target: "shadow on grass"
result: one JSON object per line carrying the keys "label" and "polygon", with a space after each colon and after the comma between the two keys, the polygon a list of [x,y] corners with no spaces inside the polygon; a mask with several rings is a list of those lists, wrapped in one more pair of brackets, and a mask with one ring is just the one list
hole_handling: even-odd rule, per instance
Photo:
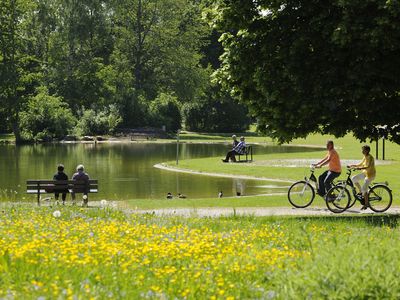
{"label": "shadow on grass", "polygon": [[376,214],[374,215],[349,215],[327,216],[317,216],[297,217],[293,217],[296,219],[302,221],[322,221],[326,223],[336,223],[338,222],[351,224],[358,223],[356,224],[364,223],[367,225],[375,226],[378,227],[387,226],[391,228],[395,228],[398,227],[400,219],[400,214]]}

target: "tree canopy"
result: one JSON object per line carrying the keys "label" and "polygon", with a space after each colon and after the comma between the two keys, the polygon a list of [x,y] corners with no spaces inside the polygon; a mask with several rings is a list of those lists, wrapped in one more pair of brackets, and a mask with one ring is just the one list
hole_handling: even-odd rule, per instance
{"label": "tree canopy", "polygon": [[385,135],[396,142],[400,143],[400,118],[398,112],[400,108],[400,78],[397,73],[400,68],[400,1],[360,0],[335,0],[331,1],[313,0],[265,0],[253,1],[223,0],[215,1],[213,10],[208,10],[208,17],[214,27],[224,33],[221,38],[224,49],[221,66],[214,79],[222,84],[250,108],[252,114],[257,117],[259,129],[283,143],[298,137],[304,137],[313,132],[329,133],[339,137],[351,131],[358,139],[376,138],[380,135]]}
{"label": "tree canopy", "polygon": [[[68,107],[73,114],[74,124],[67,128],[69,132],[114,132],[116,124],[122,128],[166,125],[169,132],[181,127],[183,108],[192,103],[202,102],[205,97],[217,101],[220,90],[216,90],[210,82],[210,74],[219,66],[218,59],[222,49],[218,41],[220,33],[210,28],[203,16],[207,4],[205,0],[29,0],[1,0],[0,6],[0,116],[3,120],[0,129],[12,129],[19,140],[47,134],[51,137],[60,136],[60,132],[45,123],[23,130],[25,126],[29,113],[33,111],[32,103],[39,103],[48,99],[57,100],[59,107]],[[116,122],[108,122],[105,117],[93,118],[97,115],[104,115],[110,112],[111,107]],[[245,107],[229,96],[232,105],[238,110],[247,112]],[[242,116],[231,115],[237,110],[233,110],[226,120],[229,125],[232,118],[248,123]],[[199,124],[207,124],[209,116],[205,115]],[[203,126],[197,126],[198,130],[207,129]],[[92,124],[87,130],[84,124]],[[112,123],[108,129],[104,127]]]}

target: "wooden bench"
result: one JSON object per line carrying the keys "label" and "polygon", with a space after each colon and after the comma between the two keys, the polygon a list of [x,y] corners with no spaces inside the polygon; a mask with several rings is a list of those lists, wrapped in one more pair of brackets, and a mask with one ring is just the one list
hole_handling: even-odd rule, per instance
{"label": "wooden bench", "polygon": [[58,193],[62,194],[63,192],[74,193],[98,193],[98,180],[90,180],[87,182],[83,181],[69,180],[64,181],[50,180],[27,180],[27,194],[37,194],[37,202],[40,206],[40,195],[48,193]]}
{"label": "wooden bench", "polygon": [[[243,154],[238,154],[238,162],[252,162],[253,160],[253,153],[252,146],[246,146],[244,149],[244,150]],[[242,157],[240,156],[245,157],[245,160],[240,158]],[[248,159],[249,157],[250,155],[250,160]]]}

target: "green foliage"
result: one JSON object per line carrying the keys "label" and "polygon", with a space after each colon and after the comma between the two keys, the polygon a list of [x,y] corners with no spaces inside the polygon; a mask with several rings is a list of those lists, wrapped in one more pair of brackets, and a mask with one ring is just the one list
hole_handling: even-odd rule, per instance
{"label": "green foliage", "polygon": [[[167,0],[82,1],[44,0],[5,0],[0,3],[0,115],[7,115],[7,125],[0,127],[12,129],[18,140],[19,132],[22,125],[19,119],[19,114],[27,101],[39,86],[46,86],[51,95],[58,95],[68,104],[75,116],[79,114],[82,108],[89,109],[94,107],[98,110],[113,104],[120,109],[121,127],[160,126],[160,121],[152,116],[151,102],[163,93],[175,96],[180,108],[187,103],[202,102],[203,95],[208,93],[210,88],[210,74],[217,66],[221,48],[218,40],[219,32],[211,29],[202,17],[207,1]],[[91,132],[108,132],[109,125],[93,119],[94,127],[100,127]],[[173,129],[180,127],[178,118],[173,125],[171,120],[166,120]],[[169,117],[175,119],[176,114]],[[80,132],[88,131],[80,128]]]}
{"label": "green foliage", "polygon": [[174,132],[181,128],[182,119],[178,101],[177,102],[177,98],[170,94],[160,93],[160,95],[150,103],[150,114],[152,122],[155,126],[161,127],[165,125],[168,132]]}
{"label": "green foliage", "polygon": [[37,94],[33,97],[29,98],[24,110],[20,113],[20,122],[24,139],[31,140],[31,139],[38,140],[50,140],[54,138],[61,138],[68,134],[73,127],[76,121],[72,113],[67,104],[63,101],[61,97],[53,96],[48,94],[48,90],[44,87],[42,87],[37,90]]}
{"label": "green foliage", "polygon": [[209,15],[218,29],[224,32],[221,38],[225,51],[222,57],[222,65],[218,73],[217,79],[249,106],[252,114],[257,117],[261,130],[282,142],[298,137],[304,137],[313,132],[331,133],[339,137],[352,130],[358,139],[375,138],[377,134],[375,125],[388,125],[388,137],[399,143],[399,120],[397,112],[400,108],[400,79],[397,73],[400,66],[400,4],[396,1],[363,0],[309,1],[217,1],[214,11],[209,11]]}
{"label": "green foliage", "polygon": [[34,93],[35,88],[38,83],[41,76],[40,74],[39,65],[31,46],[33,42],[31,36],[27,34],[30,27],[29,16],[29,12],[35,10],[35,4],[27,0],[4,0],[0,2],[0,92],[0,111],[7,115],[7,121],[8,125],[12,130],[16,138],[16,142],[21,142],[21,137],[19,123],[19,114],[30,94]]}
{"label": "green foliage", "polygon": [[238,103],[227,93],[221,92],[215,86],[213,89],[209,89],[204,97],[199,101],[185,104],[183,110],[183,114],[185,122],[185,128],[190,131],[211,132],[243,132],[247,130],[252,120],[248,116],[248,110],[246,106]]}
{"label": "green foliage", "polygon": [[78,119],[77,124],[75,128],[75,133],[79,136],[89,135],[112,134],[122,120],[118,109],[115,105],[111,105],[101,110],[89,109],[83,108]]}

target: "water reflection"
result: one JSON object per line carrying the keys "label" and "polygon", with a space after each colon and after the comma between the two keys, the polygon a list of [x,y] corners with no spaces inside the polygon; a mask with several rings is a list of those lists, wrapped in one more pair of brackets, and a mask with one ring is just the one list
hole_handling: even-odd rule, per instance
{"label": "water reflection", "polygon": [[[99,180],[99,194],[91,197],[99,199],[104,198],[112,199],[155,198],[164,198],[168,192],[185,194],[190,198],[209,197],[216,198],[220,190],[224,191],[224,196],[247,195],[274,192],[281,187],[286,187],[287,184],[238,179],[218,178],[170,172],[153,168],[154,164],[165,161],[175,160],[176,144],[157,144],[115,143],[113,144],[59,144],[15,146],[11,145],[0,145],[0,189],[14,189],[21,193],[25,192],[24,186],[27,179],[51,179],[58,163],[63,163],[67,174],[71,176],[77,165],[82,163],[91,177]],[[180,144],[180,159],[184,159],[223,155],[230,145],[216,144]],[[304,151],[313,149],[301,149],[293,147],[259,146],[253,146],[256,154],[264,153]]]}

